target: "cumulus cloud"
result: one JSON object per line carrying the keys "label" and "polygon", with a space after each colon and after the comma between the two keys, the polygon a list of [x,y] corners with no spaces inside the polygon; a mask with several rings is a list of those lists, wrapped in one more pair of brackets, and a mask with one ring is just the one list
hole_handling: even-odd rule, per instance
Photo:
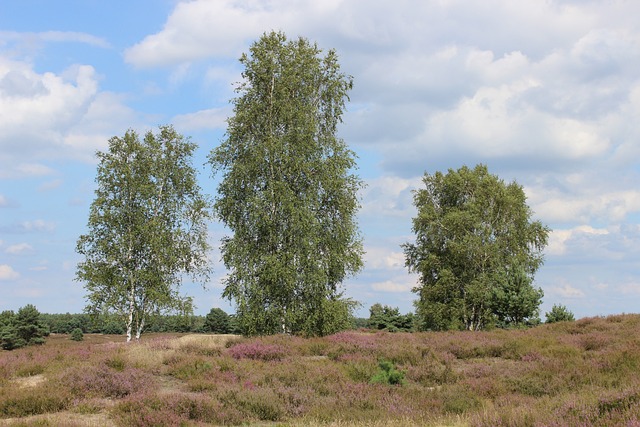
{"label": "cumulus cloud", "polygon": [[10,281],[18,279],[21,275],[13,269],[10,265],[4,264],[0,264],[0,281]]}
{"label": "cumulus cloud", "polygon": [[[0,160],[4,166],[15,170],[11,165],[15,159],[58,157],[65,134],[86,112],[97,91],[97,84],[94,69],[90,66],[75,66],[68,70],[65,76],[50,73],[38,74],[28,64],[0,58],[0,147],[1,151]],[[17,173],[43,174],[42,170],[17,170]],[[28,169],[28,163],[22,169]]]}
{"label": "cumulus cloud", "polygon": [[97,73],[91,65],[72,65],[61,73],[46,72],[42,73],[35,71],[32,64],[4,56],[0,53],[0,178],[17,178],[52,175],[54,171],[46,162],[71,158],[88,162],[93,162],[95,150],[105,147],[110,137],[140,123],[136,113],[124,104],[123,96],[99,91]]}
{"label": "cumulus cloud", "polygon": [[563,255],[567,253],[567,245],[572,241],[577,239],[580,240],[584,237],[595,236],[605,236],[609,234],[608,229],[597,229],[587,225],[583,225],[570,229],[562,230],[564,229],[554,230],[550,233],[548,246],[546,249],[546,253],[550,255]]}
{"label": "cumulus cloud", "polygon": [[[631,215],[640,211],[640,192],[634,183],[626,182],[628,178],[623,175],[618,177],[617,182],[610,182],[606,177],[583,173],[579,175],[568,174],[563,176],[556,176],[549,181],[536,183],[526,187],[528,198],[537,216],[545,221],[553,223],[587,223],[591,221],[604,221],[612,223],[619,223]],[[612,169],[611,174],[618,172]]]}
{"label": "cumulus cloud", "polygon": [[[535,168],[573,164],[607,155],[626,141],[612,139],[608,127],[613,115],[626,104],[629,86],[637,81],[639,38],[628,18],[630,5],[615,4],[605,8],[596,3],[579,6],[556,2],[522,1],[517,6],[497,0],[471,4],[459,1],[394,2],[393,6],[381,1],[362,3],[343,1],[304,3],[282,0],[238,3],[230,0],[213,2],[201,1],[178,3],[160,32],[148,36],[125,52],[126,60],[139,67],[171,66],[177,69],[195,61],[234,57],[263,32],[279,28],[294,36],[301,34],[329,47],[338,47],[344,68],[357,79],[353,99],[356,108],[350,113],[344,130],[347,140],[382,152],[387,173],[408,177],[419,175],[426,169],[445,165],[497,161],[522,164]],[[632,114],[626,120],[634,123]]]}

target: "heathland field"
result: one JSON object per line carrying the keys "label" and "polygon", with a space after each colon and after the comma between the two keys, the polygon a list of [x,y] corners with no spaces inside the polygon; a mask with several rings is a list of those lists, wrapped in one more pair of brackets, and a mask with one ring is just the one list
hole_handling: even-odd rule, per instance
{"label": "heathland field", "polygon": [[188,425],[311,426],[590,426],[640,426],[640,315],[621,315],[545,325],[526,330],[497,330],[482,332],[392,333],[349,331],[322,338],[275,336],[248,339],[234,336],[190,335],[146,335],[139,343],[125,344],[121,336],[85,335],[83,342],[71,341],[67,335],[50,336],[44,345],[0,352],[0,424],[36,426],[159,426]]}

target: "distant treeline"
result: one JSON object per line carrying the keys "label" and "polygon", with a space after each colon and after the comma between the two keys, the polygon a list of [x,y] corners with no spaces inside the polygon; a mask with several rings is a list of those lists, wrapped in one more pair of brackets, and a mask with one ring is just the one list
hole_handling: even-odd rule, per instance
{"label": "distant treeline", "polygon": [[[210,333],[224,333],[241,334],[234,315],[225,313],[220,309],[214,309],[207,316],[197,315],[158,315],[149,319],[148,324],[145,328],[145,332]],[[125,324],[121,317],[116,315],[106,315],[94,316],[87,314],[53,314],[41,313],[40,318],[42,323],[48,327],[50,333],[69,334],[78,327],[84,333],[125,334]],[[353,322],[353,329],[368,327],[368,319],[362,318],[356,318]]]}

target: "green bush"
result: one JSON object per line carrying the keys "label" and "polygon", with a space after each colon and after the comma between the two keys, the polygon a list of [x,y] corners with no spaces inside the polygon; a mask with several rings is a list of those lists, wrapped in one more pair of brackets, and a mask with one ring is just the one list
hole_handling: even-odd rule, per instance
{"label": "green bush", "polygon": [[575,320],[574,316],[572,312],[568,310],[566,306],[555,304],[552,308],[550,312],[546,313],[546,323],[552,323],[566,321],[573,321]]}
{"label": "green bush", "polygon": [[79,328],[75,328],[71,333],[70,339],[76,341],[83,341],[83,339],[84,339],[82,330]]}
{"label": "green bush", "polygon": [[392,362],[382,360],[379,364],[380,371],[373,376],[369,382],[373,383],[395,385],[405,385],[405,373],[396,369]]}
{"label": "green bush", "polygon": [[231,332],[230,318],[228,314],[223,310],[219,308],[212,308],[206,317],[203,328],[205,332],[220,334],[227,334]]}

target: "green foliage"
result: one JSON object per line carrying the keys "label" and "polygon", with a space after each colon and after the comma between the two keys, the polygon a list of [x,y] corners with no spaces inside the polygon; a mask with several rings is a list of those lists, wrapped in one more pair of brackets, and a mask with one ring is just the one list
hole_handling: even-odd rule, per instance
{"label": "green foliage", "polygon": [[84,333],[90,332],[94,327],[91,317],[87,314],[72,314],[68,313],[62,314],[49,314],[43,313],[40,317],[42,322],[47,325],[51,333],[70,334],[74,329],[79,328]]}
{"label": "green foliage", "polygon": [[81,329],[79,328],[77,328],[73,330],[70,335],[70,339],[74,341],[83,341],[84,337],[84,335]]}
{"label": "green foliage", "polygon": [[405,331],[411,331],[413,328],[414,317],[412,313],[405,315],[400,314],[399,309],[377,303],[370,307],[370,315],[367,326],[372,329],[379,330],[386,330],[390,332]]}
{"label": "green foliage", "polygon": [[231,332],[230,318],[228,314],[223,310],[219,308],[212,308],[205,318],[204,331],[213,333],[222,334],[226,334]]}
{"label": "green foliage", "polygon": [[370,382],[373,383],[393,385],[405,385],[405,372],[397,370],[393,363],[389,361],[384,360],[379,363],[380,371],[371,378]]}
{"label": "green foliage", "polygon": [[532,279],[522,268],[517,267],[509,270],[499,283],[492,290],[493,293],[491,307],[493,312],[497,318],[499,326],[505,327],[520,326],[540,323],[539,316],[539,307],[544,294],[542,289],[533,287],[531,283]]}
{"label": "green foliage", "polygon": [[1,347],[6,350],[11,350],[30,345],[36,345],[45,343],[45,337],[49,335],[49,329],[40,321],[40,314],[36,307],[30,304],[21,308],[15,314],[11,311],[5,311],[0,314],[0,335]]}
{"label": "green foliage", "polygon": [[179,283],[183,274],[190,274],[194,280],[206,280],[209,270],[206,254],[208,249],[206,223],[209,216],[207,200],[200,193],[191,159],[196,146],[169,126],[161,126],[158,134],[146,133],[142,141],[133,130],[127,131],[123,138],[114,137],[109,140],[108,152],[98,152],[97,188],[88,219],[88,233],[79,237],[76,251],[85,258],[78,265],[76,278],[84,282],[88,295],[88,311],[96,313],[114,312],[124,316],[126,320],[128,341],[134,331],[138,339],[150,314],[168,310],[190,311],[192,301],[179,295]]}
{"label": "green foliage", "polygon": [[532,212],[526,203],[526,197],[521,186],[514,182],[508,184],[489,173],[486,166],[480,164],[473,169],[463,167],[455,171],[450,169],[446,175],[438,171],[434,175],[425,174],[423,181],[426,188],[415,191],[414,202],[419,212],[412,222],[417,241],[403,245],[407,268],[420,274],[420,283],[414,290],[419,296],[416,304],[419,329],[426,330],[466,329],[480,330],[492,322],[497,314],[505,322],[533,316],[539,302],[539,290],[531,288],[534,275],[543,262],[543,250],[547,243],[549,229],[538,221],[531,221]]}
{"label": "green foliage", "polygon": [[363,252],[355,217],[358,207],[357,192],[362,186],[361,180],[350,172],[356,166],[355,155],[336,134],[353,80],[341,72],[335,51],[330,50],[324,57],[318,47],[303,38],[289,41],[284,34],[272,32],[262,36],[241,58],[243,82],[237,89],[239,96],[233,100],[235,114],[229,119],[226,138],[208,157],[214,173],[224,172],[214,207],[217,215],[231,230],[234,235],[223,239],[221,248],[223,261],[230,272],[226,280],[223,295],[236,303],[239,326],[244,333],[250,335],[284,332],[325,335],[345,327],[350,323],[354,303],[344,299],[339,289],[344,278],[361,270]]}
{"label": "green foliage", "polygon": [[550,312],[545,313],[546,323],[552,323],[566,321],[575,321],[573,313],[569,311],[567,307],[563,305],[554,304]]}

